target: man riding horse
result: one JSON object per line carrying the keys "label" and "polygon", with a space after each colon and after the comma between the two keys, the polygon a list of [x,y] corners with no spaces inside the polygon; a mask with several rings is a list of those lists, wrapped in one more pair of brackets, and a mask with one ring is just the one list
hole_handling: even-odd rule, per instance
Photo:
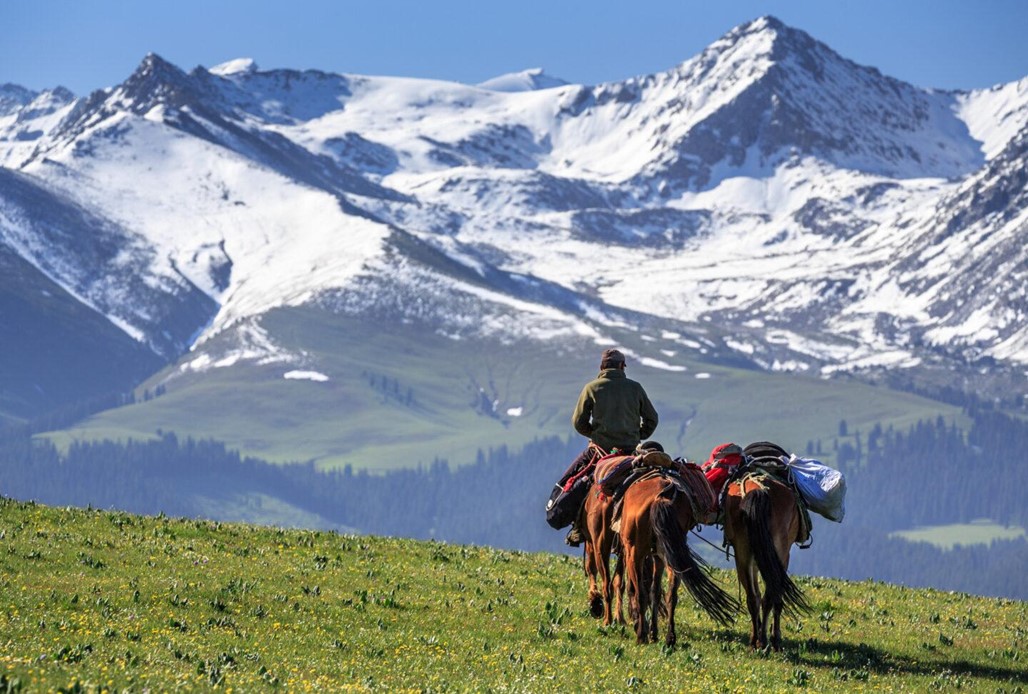
{"label": "man riding horse", "polygon": [[[570,464],[559,482],[563,484],[600,457],[616,452],[628,454],[634,451],[641,440],[649,438],[658,425],[658,415],[641,384],[627,377],[625,373],[626,363],[624,354],[616,349],[608,349],[602,352],[599,375],[583,387],[572,418],[572,423],[576,431],[590,440],[589,446]],[[576,548],[584,540],[575,520],[566,538],[567,544]]]}

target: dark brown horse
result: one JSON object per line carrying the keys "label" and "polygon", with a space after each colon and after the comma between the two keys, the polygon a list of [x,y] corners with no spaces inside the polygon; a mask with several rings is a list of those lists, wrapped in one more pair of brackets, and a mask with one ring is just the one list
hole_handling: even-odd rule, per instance
{"label": "dark brown horse", "polygon": [[674,481],[664,476],[654,476],[636,481],[624,494],[620,531],[626,571],[630,613],[633,619],[638,643],[655,642],[658,637],[657,617],[660,611],[662,573],[667,572],[669,583],[665,605],[668,622],[665,643],[675,645],[675,612],[678,584],[683,582],[698,604],[716,621],[722,624],[730,623],[739,607],[738,602],[713,582],[704,569],[702,561],[687,544],[687,532],[698,523],[689,494]]}
{"label": "dark brown horse", "polygon": [[623,579],[623,561],[619,552],[612,575],[610,568],[610,557],[618,536],[611,528],[612,513],[614,505],[610,495],[604,494],[600,484],[594,484],[588,493],[579,524],[583,531],[585,554],[585,569],[589,582],[589,597],[591,614],[595,617],[602,617],[604,627],[614,623],[626,624],[622,611]]}
{"label": "dark brown horse", "polygon": [[[804,540],[807,530],[792,487],[761,468],[752,466],[736,479],[729,481],[725,498],[725,515],[724,538],[734,549],[737,575],[744,591],[751,620],[750,644],[753,649],[767,649],[769,620],[773,620],[770,647],[777,652],[781,650],[780,616],[784,607],[801,611],[809,609],[802,592],[787,574],[791,544]],[[774,453],[787,454],[778,445],[761,442],[747,447],[746,455]],[[762,597],[758,574],[764,585]],[[765,456],[773,460],[776,456]]]}

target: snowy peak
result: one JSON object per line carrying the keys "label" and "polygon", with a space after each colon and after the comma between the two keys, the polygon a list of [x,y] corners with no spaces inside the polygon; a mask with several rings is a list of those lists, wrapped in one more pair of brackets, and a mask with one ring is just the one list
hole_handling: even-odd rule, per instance
{"label": "snowy peak", "polygon": [[224,77],[229,75],[248,74],[253,73],[258,71],[257,63],[252,58],[240,58],[231,60],[210,68],[207,70],[212,74]]}
{"label": "snowy peak", "polygon": [[115,96],[135,113],[145,113],[155,105],[162,104],[172,107],[179,107],[199,100],[202,94],[197,93],[196,82],[181,69],[154,53],[150,53],[143,60],[137,69],[121,86]]}
{"label": "snowy peak", "polygon": [[772,15],[766,15],[730,30],[721,40],[731,45],[744,46],[751,42],[770,47],[771,57],[778,58],[790,55],[823,52],[839,57],[832,49],[803,30],[789,26]]}
{"label": "snowy peak", "polygon": [[481,82],[477,86],[484,89],[501,92],[518,92],[533,91],[564,86],[570,83],[559,78],[553,77],[545,73],[542,68],[534,68],[519,72],[506,74]]}
{"label": "snowy peak", "polygon": [[5,83],[0,86],[0,116],[12,114],[32,101],[37,95],[37,93],[15,84]]}
{"label": "snowy peak", "polygon": [[973,91],[956,95],[956,110],[961,119],[966,123],[972,137],[981,142],[982,151],[987,159],[991,159],[1001,152],[1007,144],[1028,126],[1028,76],[1020,80],[986,89]]}
{"label": "snowy peak", "polygon": [[191,72],[190,76],[208,86],[209,90],[218,93],[220,99],[237,111],[254,116],[265,122],[280,124],[292,124],[313,120],[332,112],[342,109],[345,99],[351,95],[350,80],[345,76],[314,70],[301,71],[289,69],[261,71],[251,59],[239,59],[208,70],[199,68]]}
{"label": "snowy peak", "polygon": [[74,95],[64,87],[36,92],[14,85],[0,85],[0,165],[17,167],[32,157],[38,142],[56,126],[75,100]]}
{"label": "snowy peak", "polygon": [[716,164],[765,170],[791,158],[810,156],[843,168],[869,173],[908,178],[929,177],[952,178],[970,173],[984,162],[979,147],[969,135],[965,124],[954,111],[954,96],[922,90],[846,59],[805,32],[788,27],[773,17],[764,17],[730,31],[695,58],[655,82],[669,97],[664,112],[684,112],[656,141],[666,153],[649,172],[650,178],[667,177],[678,180],[677,189],[713,185],[712,170]]}
{"label": "snowy peak", "polygon": [[849,69],[868,70],[880,75],[876,69],[862,67],[842,57],[826,44],[819,41],[803,30],[788,26],[773,16],[767,15],[729,31],[705,51],[717,54],[729,52],[738,58],[743,58],[749,62],[759,62],[765,58],[769,64],[791,64],[819,82],[823,81],[827,64],[839,62],[845,63]]}
{"label": "snowy peak", "polygon": [[14,115],[19,123],[50,114],[74,101],[75,97],[70,90],[59,86],[51,90],[45,90],[41,92],[35,92],[16,85],[8,84],[0,86],[0,117],[7,115]]}

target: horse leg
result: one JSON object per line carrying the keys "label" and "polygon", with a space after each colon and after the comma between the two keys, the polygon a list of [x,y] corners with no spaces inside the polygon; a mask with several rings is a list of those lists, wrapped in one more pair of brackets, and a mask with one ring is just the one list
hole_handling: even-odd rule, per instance
{"label": "horse leg", "polygon": [[614,571],[612,581],[612,588],[614,596],[614,619],[619,624],[627,624],[623,614],[623,596],[625,587],[624,582],[624,566],[623,551],[619,551],[616,557]]}
{"label": "horse leg", "polygon": [[629,603],[629,610],[633,619],[638,644],[644,644],[646,631],[644,592],[645,574],[643,564],[644,557],[640,557],[634,546],[625,542],[625,564],[627,572],[627,587]]}
{"label": "horse leg", "polygon": [[[780,619],[784,604],[784,600],[780,595],[779,598],[772,606],[772,614],[771,648],[778,653],[782,650],[782,642],[780,624]],[[776,541],[776,548],[778,555],[783,567],[787,572],[789,564],[791,541],[787,538],[781,538]],[[765,607],[765,623],[768,619]]]}
{"label": "horse leg", "polygon": [[665,642],[667,646],[672,647],[676,644],[677,639],[675,625],[675,613],[677,604],[679,580],[678,576],[672,568],[668,567],[667,573],[669,584],[666,599],[667,618],[668,623]]}
{"label": "horse leg", "polygon": [[646,554],[639,552],[636,556],[643,555],[636,560],[640,564],[638,593],[639,613],[637,621],[637,644],[645,644],[649,642],[649,625],[651,617],[650,608],[650,598],[652,578],[651,574],[652,564]]}
{"label": "horse leg", "polygon": [[[778,618],[782,610],[783,604],[781,597],[777,597],[765,590],[761,603],[761,641],[765,649],[769,646],[776,651],[780,651],[780,632],[778,632],[778,642],[776,646],[775,634],[778,630]],[[772,636],[770,642],[768,639],[768,631],[770,627],[772,630]]]}
{"label": "horse leg", "polygon": [[587,539],[584,543],[584,568],[588,581],[588,597],[591,615],[595,618],[599,618],[603,613],[602,597],[597,585],[597,563],[595,553],[593,549],[595,543],[591,539]]}
{"label": "horse leg", "polygon": [[788,573],[791,546],[800,534],[802,520],[792,492],[784,489],[774,495],[773,515],[775,520],[772,530],[772,536],[774,555],[780,567],[781,578],[777,583],[774,599],[766,602],[764,610],[765,630],[770,624],[771,630],[770,647],[777,652],[782,650],[782,642],[780,622],[781,614],[786,602],[802,610],[806,609],[806,603],[799,588],[790,580]]}
{"label": "horse leg", "polygon": [[648,641],[655,643],[658,639],[658,617],[661,607],[661,594],[663,573],[665,569],[665,565],[662,559],[653,554],[650,561],[651,565],[649,599],[651,618],[649,625],[648,636]]}
{"label": "horse leg", "polygon": [[612,589],[609,566],[610,544],[607,531],[603,531],[594,546],[594,551],[596,555],[595,562],[598,566],[603,598],[603,626],[609,626],[612,622]]}
{"label": "horse leg", "polygon": [[742,542],[737,542],[734,547],[736,556],[736,568],[737,576],[745,594],[747,607],[751,621],[751,632],[749,642],[750,647],[755,650],[763,649],[764,645],[759,638],[762,631],[761,608],[761,598],[759,588],[757,570],[755,563],[748,552],[748,547]]}
{"label": "horse leg", "polygon": [[751,632],[750,645],[755,650],[763,650],[767,647],[766,624],[763,613],[758,571],[755,565],[751,565],[748,570],[747,587],[747,604],[751,619]]}
{"label": "horse leg", "polygon": [[778,601],[773,607],[773,620],[771,640],[771,647],[774,651],[778,652],[782,651],[782,644],[780,624],[780,619],[783,608],[783,601]]}
{"label": "horse leg", "polygon": [[739,501],[730,498],[725,531],[726,538],[730,539],[735,558],[736,573],[741,587],[746,597],[746,603],[751,622],[751,630],[749,644],[752,649],[758,650],[758,636],[760,632],[760,595],[757,580],[757,569],[739,507]]}

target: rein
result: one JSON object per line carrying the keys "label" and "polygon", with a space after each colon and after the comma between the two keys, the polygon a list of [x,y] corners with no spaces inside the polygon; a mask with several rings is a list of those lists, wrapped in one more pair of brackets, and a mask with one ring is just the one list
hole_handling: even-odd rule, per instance
{"label": "rein", "polygon": [[726,545],[723,547],[719,547],[699,534],[695,529],[689,531],[696,537],[715,549],[720,553],[723,549],[726,556],[726,560],[733,558],[731,551],[732,547],[730,545]]}

